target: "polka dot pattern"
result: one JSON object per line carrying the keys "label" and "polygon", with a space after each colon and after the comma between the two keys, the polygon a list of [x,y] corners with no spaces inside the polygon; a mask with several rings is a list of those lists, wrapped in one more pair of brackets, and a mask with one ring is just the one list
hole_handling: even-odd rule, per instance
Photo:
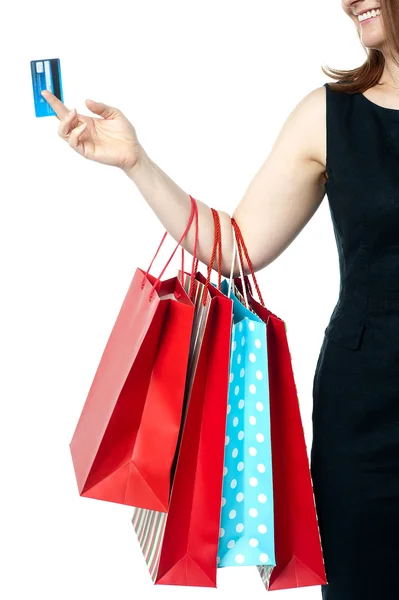
{"label": "polka dot pattern", "polygon": [[[270,434],[269,387],[266,336],[266,325],[239,303],[240,319],[238,323],[233,325],[230,367],[230,378],[228,404],[230,408],[227,415],[223,487],[220,530],[224,534],[219,538],[218,567],[235,566],[275,566],[272,472]],[[235,308],[238,300],[232,295],[234,320],[238,320]]]}

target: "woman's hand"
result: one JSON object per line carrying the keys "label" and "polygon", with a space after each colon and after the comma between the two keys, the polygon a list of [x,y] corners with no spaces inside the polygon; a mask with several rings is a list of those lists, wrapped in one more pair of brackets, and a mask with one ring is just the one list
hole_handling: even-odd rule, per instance
{"label": "woman's hand", "polygon": [[86,158],[101,163],[118,167],[125,171],[129,171],[138,161],[143,151],[138,141],[135,129],[119,109],[91,100],[86,100],[86,107],[101,118],[98,118],[77,114],[75,108],[73,112],[69,111],[65,105],[49,91],[43,90],[42,95],[54,111],[60,121],[58,132],[61,138],[65,140],[74,150]]}

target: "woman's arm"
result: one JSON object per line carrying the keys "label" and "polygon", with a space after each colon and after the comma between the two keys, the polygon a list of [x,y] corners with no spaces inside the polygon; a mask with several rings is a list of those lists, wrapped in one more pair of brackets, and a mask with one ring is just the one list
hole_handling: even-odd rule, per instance
{"label": "woman's arm", "polygon": [[[314,90],[301,100],[286,120],[266,160],[255,176],[233,214],[241,230],[255,269],[260,270],[275,260],[292,242],[317,210],[325,194],[323,174],[325,170],[326,114],[326,89],[322,87]],[[134,167],[125,172],[134,182],[144,198],[172,237],[178,240],[189,218],[191,207],[189,195],[183,190],[147,156],[141,148],[140,157]],[[212,213],[205,203],[198,201],[199,223],[199,240],[198,259],[208,265],[212,249],[214,230]],[[227,213],[219,211],[221,221],[223,250],[223,275],[227,277],[230,273],[233,244],[230,217]],[[193,225],[183,245],[188,252],[193,253],[194,237]]]}

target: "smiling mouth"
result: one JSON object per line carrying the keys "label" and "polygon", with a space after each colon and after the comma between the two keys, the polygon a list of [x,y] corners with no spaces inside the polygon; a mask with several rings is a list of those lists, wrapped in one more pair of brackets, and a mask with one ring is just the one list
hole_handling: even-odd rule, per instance
{"label": "smiling mouth", "polygon": [[357,16],[359,22],[361,22],[375,18],[381,15],[381,11],[378,7],[378,9],[373,9],[355,16]]}

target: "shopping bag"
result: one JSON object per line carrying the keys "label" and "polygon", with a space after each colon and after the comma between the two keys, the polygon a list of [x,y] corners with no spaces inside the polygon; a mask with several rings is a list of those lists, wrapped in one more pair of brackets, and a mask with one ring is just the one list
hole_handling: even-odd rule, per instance
{"label": "shopping bag", "polygon": [[[231,291],[232,274],[230,280],[223,280],[222,291],[233,300],[233,320],[225,452],[224,465],[224,476],[218,559],[218,567],[260,565],[270,567],[275,567],[272,469],[270,427],[270,411],[268,377],[267,344],[260,342],[266,338],[266,324],[236,297]],[[234,267],[237,247],[235,242],[232,263],[232,272]]]}
{"label": "shopping bag", "polygon": [[[146,510],[135,509],[132,521],[154,584],[170,585],[216,587],[217,553],[219,535],[227,404],[231,329],[232,323],[232,302],[209,282],[209,269],[207,280],[198,272],[195,279],[195,302],[196,310],[186,384],[185,399],[180,442],[175,465],[168,514]],[[186,287],[192,279],[187,276]]]}
{"label": "shopping bag", "polygon": [[284,321],[278,317],[265,307],[248,253],[238,225],[233,218],[241,264],[246,260],[259,296],[260,303],[253,298],[250,286],[243,286],[239,278],[235,280],[236,292],[247,296],[251,308],[266,323],[267,337],[263,342],[267,340],[271,420],[272,462],[274,501],[274,519],[276,566],[271,572],[263,567],[257,567],[267,590],[283,589],[326,584],[326,576],[309,463],[299,405]]}
{"label": "shopping bag", "polygon": [[[70,446],[80,496],[128,505],[150,508],[166,512],[169,503],[171,469],[178,439],[182,410],[191,331],[194,315],[194,305],[177,277],[161,281],[165,268],[157,279],[148,273],[153,263],[147,271],[137,269],[106,345],[72,439]],[[180,244],[190,228],[197,207],[193,203],[189,222],[180,240]],[[179,246],[177,246],[168,262],[167,266]]]}

